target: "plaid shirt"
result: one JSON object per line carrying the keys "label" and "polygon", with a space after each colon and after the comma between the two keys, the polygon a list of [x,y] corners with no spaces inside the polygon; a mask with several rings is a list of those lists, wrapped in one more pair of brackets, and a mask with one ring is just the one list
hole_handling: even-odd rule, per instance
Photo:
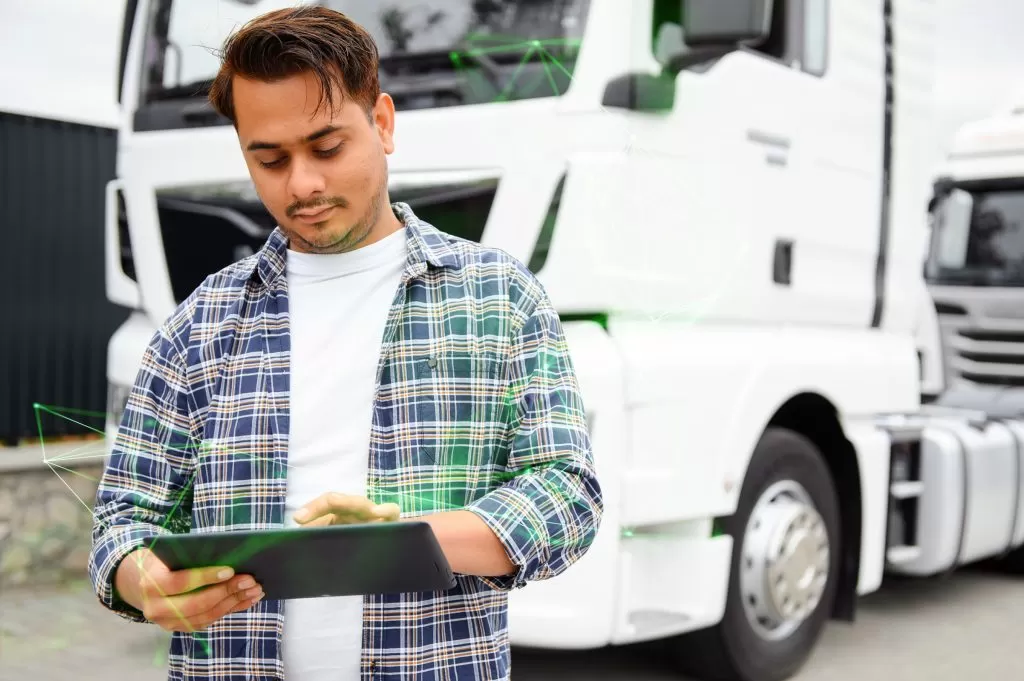
{"label": "plaid shirt", "polygon": [[[561,573],[588,550],[599,525],[604,505],[594,469],[582,401],[558,317],[537,279],[510,255],[444,234],[416,218],[406,204],[393,204],[405,224],[409,258],[388,316],[378,368],[369,453],[368,496],[376,502],[396,501],[407,518],[455,508],[473,511],[495,531],[518,571],[501,579],[458,575],[456,587],[443,592],[364,596],[362,679],[508,679],[511,670],[506,617],[508,591]],[[283,528],[289,415],[289,317],[285,271],[287,240],[278,228],[259,252],[208,278],[165,322],[148,345],[97,495],[90,574],[102,604],[130,620],[146,621],[140,612],[115,598],[112,586],[118,562],[153,536],[164,533]],[[281,647],[285,603],[265,599],[247,611],[230,615],[200,633],[174,633],[169,656],[169,679],[266,680],[283,678]]]}

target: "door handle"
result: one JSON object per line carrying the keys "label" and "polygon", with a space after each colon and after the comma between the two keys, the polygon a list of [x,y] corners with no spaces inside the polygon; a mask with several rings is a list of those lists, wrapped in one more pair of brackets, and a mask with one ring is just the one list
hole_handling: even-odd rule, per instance
{"label": "door handle", "polygon": [[791,144],[790,139],[781,135],[756,129],[748,129],[747,134],[747,141],[780,150],[788,150]]}
{"label": "door handle", "polygon": [[773,282],[785,286],[790,286],[792,283],[792,273],[794,241],[787,239],[776,239],[774,246],[773,265]]}
{"label": "door handle", "polygon": [[748,141],[766,148],[766,153],[765,160],[768,165],[779,166],[786,166],[788,162],[788,153],[791,144],[789,138],[776,134],[756,129],[748,129],[747,134]]}

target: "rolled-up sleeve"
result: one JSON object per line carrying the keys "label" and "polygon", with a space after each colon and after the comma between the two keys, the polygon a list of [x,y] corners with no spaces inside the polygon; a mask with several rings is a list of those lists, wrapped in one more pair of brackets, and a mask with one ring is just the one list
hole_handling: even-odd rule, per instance
{"label": "rolled-up sleeve", "polygon": [[502,543],[517,571],[509,576],[480,578],[491,588],[505,591],[524,586],[527,582],[549,578],[564,572],[588,550],[597,532],[603,511],[603,500],[594,465],[583,402],[559,317],[544,294],[514,338],[510,354],[507,403],[512,407],[511,440],[508,459],[508,480],[466,507],[484,520]]}
{"label": "rolled-up sleeve", "polygon": [[145,621],[142,613],[116,597],[114,585],[116,570],[125,557],[157,535],[187,530],[190,521],[191,479],[197,449],[192,430],[185,370],[179,353],[163,330],[156,333],[146,349],[97,492],[88,575],[102,604],[128,620]]}

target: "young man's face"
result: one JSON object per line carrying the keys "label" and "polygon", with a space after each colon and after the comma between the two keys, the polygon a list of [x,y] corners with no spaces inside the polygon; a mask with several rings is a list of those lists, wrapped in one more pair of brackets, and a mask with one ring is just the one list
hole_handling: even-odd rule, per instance
{"label": "young man's face", "polygon": [[374,107],[372,123],[359,103],[335,96],[334,112],[326,101],[319,107],[322,86],[313,74],[305,73],[271,83],[235,78],[232,83],[237,132],[247,165],[261,200],[289,238],[291,250],[315,253],[339,253],[366,245],[385,235],[371,232],[388,206],[386,155],[393,151],[394,107],[390,97],[382,94]]}

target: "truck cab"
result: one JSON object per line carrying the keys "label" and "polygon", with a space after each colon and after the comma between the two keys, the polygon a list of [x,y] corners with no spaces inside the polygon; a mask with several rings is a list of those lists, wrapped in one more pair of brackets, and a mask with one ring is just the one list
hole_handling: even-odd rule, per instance
{"label": "truck cab", "polygon": [[932,236],[925,274],[941,323],[945,372],[951,385],[939,402],[977,408],[1005,415],[1024,414],[1024,106],[1016,106],[964,126],[956,135],[937,179],[931,204]]}
{"label": "truck cab", "polygon": [[[696,678],[772,681],[792,676],[807,659],[828,619],[853,619],[858,596],[877,590],[887,570],[929,575],[1024,544],[1017,430],[958,409],[926,414],[921,397],[940,393],[943,378],[938,326],[921,268],[928,237],[928,130],[934,2],[916,0],[438,0],[429,8],[415,1],[326,0],[371,31],[380,46],[382,87],[396,102],[396,151],[389,159],[390,194],[446,233],[502,249],[534,271],[561,317],[584,399],[607,512],[591,550],[567,574],[531,584],[509,596],[512,644],[573,650],[659,639]],[[109,298],[134,310],[109,343],[110,433],[115,431],[143,349],[157,327],[207,275],[258,249],[275,225],[255,195],[232,126],[215,115],[203,98],[219,63],[212,52],[241,21],[288,4],[282,0],[136,0],[127,11],[118,178],[108,189],[107,278]],[[985,475],[957,488],[975,459],[986,461]],[[969,514],[986,532],[960,522]],[[977,511],[976,499],[999,500]]]}

